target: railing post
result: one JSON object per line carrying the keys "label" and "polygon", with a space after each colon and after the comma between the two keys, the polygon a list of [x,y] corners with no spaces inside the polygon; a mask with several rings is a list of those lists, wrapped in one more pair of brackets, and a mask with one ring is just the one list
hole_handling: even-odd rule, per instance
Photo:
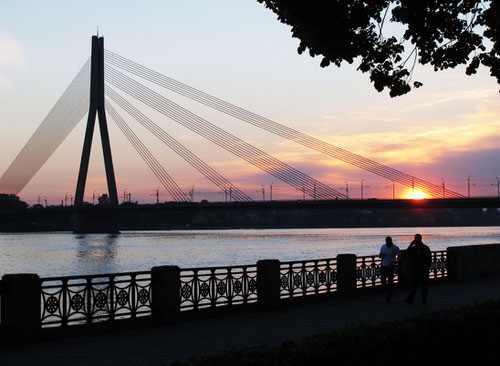
{"label": "railing post", "polygon": [[1,322],[5,330],[7,338],[12,342],[17,343],[29,342],[37,338],[41,325],[40,317],[41,285],[38,274],[7,274],[2,276],[3,286],[3,291],[1,299],[1,309],[2,317]]}
{"label": "railing post", "polygon": [[461,280],[473,278],[476,276],[476,252],[474,247],[470,246],[463,246],[461,247],[451,247],[447,248],[447,257],[448,275],[451,279],[456,280]]}
{"label": "railing post", "polygon": [[356,289],[356,265],[357,259],[356,255],[352,254],[338,254],[337,257],[337,287],[339,294],[349,296],[353,294]]}
{"label": "railing post", "polygon": [[257,263],[257,299],[259,306],[263,309],[274,309],[279,308],[280,304],[280,260],[259,260]]}
{"label": "railing post", "polygon": [[155,322],[163,323],[173,321],[178,318],[180,311],[180,268],[177,266],[159,266],[152,268],[151,273],[152,305],[152,314]]}

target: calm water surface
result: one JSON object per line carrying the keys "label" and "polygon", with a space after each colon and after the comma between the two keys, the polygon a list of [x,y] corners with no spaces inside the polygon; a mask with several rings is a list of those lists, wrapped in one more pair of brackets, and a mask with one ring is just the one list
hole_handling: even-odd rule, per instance
{"label": "calm water surface", "polygon": [[377,254],[387,235],[391,235],[398,246],[405,250],[415,233],[422,233],[425,242],[434,250],[443,250],[450,246],[500,243],[500,227],[440,227],[436,228],[371,228],[349,229],[224,230],[202,231],[158,231],[124,232],[118,235],[98,234],[83,235],[68,233],[0,233],[0,275],[8,273],[37,273],[42,277],[68,275],[106,273],[148,270],[153,266],[168,264],[178,265],[182,268],[227,265],[253,264],[260,259],[278,259],[283,261],[334,257],[340,253],[353,253],[359,255],[368,255]]}

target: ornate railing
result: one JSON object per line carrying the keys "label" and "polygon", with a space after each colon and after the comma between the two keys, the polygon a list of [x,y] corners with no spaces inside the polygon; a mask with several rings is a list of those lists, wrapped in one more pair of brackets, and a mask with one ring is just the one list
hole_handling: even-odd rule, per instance
{"label": "ornate railing", "polygon": [[280,262],[280,298],[284,299],[289,298],[335,292],[337,289],[337,258],[324,259],[303,261]]}
{"label": "ornate railing", "polygon": [[[356,258],[356,288],[364,288],[377,286],[381,284],[381,258],[375,254],[371,256],[364,256]],[[397,270],[395,267],[395,277],[394,282],[397,282]]]}
{"label": "ornate railing", "polygon": [[180,310],[183,311],[203,309],[252,303],[257,302],[257,267],[254,265],[246,266],[217,267],[203,268],[190,268],[181,270],[180,279],[180,295],[181,299]]}
{"label": "ornate railing", "polygon": [[436,279],[440,278],[447,277],[448,273],[447,272],[447,250],[441,251],[432,251],[432,259],[429,276],[429,279]]}
{"label": "ornate railing", "polygon": [[[175,303],[172,311],[189,311],[253,303],[258,302],[257,278],[258,274],[257,265],[180,269],[179,277],[158,277],[159,282],[153,286],[152,271],[78,276],[56,277],[39,279],[34,274],[34,289],[40,284],[40,324],[44,327],[64,327],[69,325],[94,323],[150,316],[164,304],[166,295],[179,290],[180,300],[177,306]],[[353,287],[353,271],[355,271],[356,289],[380,286],[381,282],[381,260],[377,255],[357,257],[355,264],[350,258],[354,255],[349,255],[348,261],[339,261],[335,258],[298,261],[282,262],[271,271],[265,270],[261,273],[259,288],[264,288],[262,297],[268,296],[269,291],[277,291],[276,282],[279,269],[279,296],[281,300],[337,292],[339,284],[339,271],[347,271],[341,286],[343,291]],[[447,251],[433,251],[429,276],[431,280],[447,277]],[[19,291],[5,288],[6,280],[0,280],[0,305],[3,300],[22,304],[23,297],[18,295]],[[400,268],[404,271],[404,260],[401,267],[396,262],[394,283],[399,281],[398,274]],[[153,304],[152,288],[159,292],[157,303]],[[0,306],[0,319],[3,310]]]}
{"label": "ornate railing", "polygon": [[85,324],[151,315],[151,272],[147,272],[136,272],[113,274],[45,278],[41,279],[41,321],[42,327],[62,326],[77,324]]}

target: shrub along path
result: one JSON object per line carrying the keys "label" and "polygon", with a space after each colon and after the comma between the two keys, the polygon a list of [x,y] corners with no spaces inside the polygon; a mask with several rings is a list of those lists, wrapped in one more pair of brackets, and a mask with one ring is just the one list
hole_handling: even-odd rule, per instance
{"label": "shrub along path", "polygon": [[92,336],[87,336],[44,342],[12,348],[0,348],[0,364],[5,365],[138,365],[151,365],[158,366],[176,359],[185,360],[195,355],[202,356],[225,349],[261,344],[277,344],[286,340],[297,340],[307,336],[360,324],[378,324],[390,321],[403,319],[424,312],[431,312],[474,303],[500,299],[500,278],[465,282],[432,284],[430,288],[428,304],[421,305],[417,296],[415,305],[411,306],[405,303],[406,290],[398,289],[391,304],[386,304],[382,293],[375,294],[346,299],[333,299],[319,302],[292,306],[273,311],[244,313],[194,320],[162,327],[151,327]]}

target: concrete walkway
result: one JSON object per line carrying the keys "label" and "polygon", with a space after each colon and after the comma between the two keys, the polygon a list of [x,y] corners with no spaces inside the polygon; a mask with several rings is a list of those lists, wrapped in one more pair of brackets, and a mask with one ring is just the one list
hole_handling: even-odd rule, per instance
{"label": "concrete walkway", "polygon": [[370,323],[375,324],[404,318],[421,312],[438,310],[500,298],[500,278],[457,283],[431,284],[428,304],[411,306],[403,302],[406,293],[403,289],[396,292],[392,304],[385,304],[382,294],[369,295],[348,299],[334,299],[313,304],[304,304],[287,307],[276,311],[229,315],[185,322],[162,327],[151,327],[94,336],[89,336],[46,342],[13,348],[0,348],[0,364],[5,366],[10,365],[73,365],[151,365],[158,366],[166,364],[175,359],[184,360],[194,355],[204,355],[228,348],[260,344],[274,344],[291,339],[299,339],[306,336],[362,323]]}

